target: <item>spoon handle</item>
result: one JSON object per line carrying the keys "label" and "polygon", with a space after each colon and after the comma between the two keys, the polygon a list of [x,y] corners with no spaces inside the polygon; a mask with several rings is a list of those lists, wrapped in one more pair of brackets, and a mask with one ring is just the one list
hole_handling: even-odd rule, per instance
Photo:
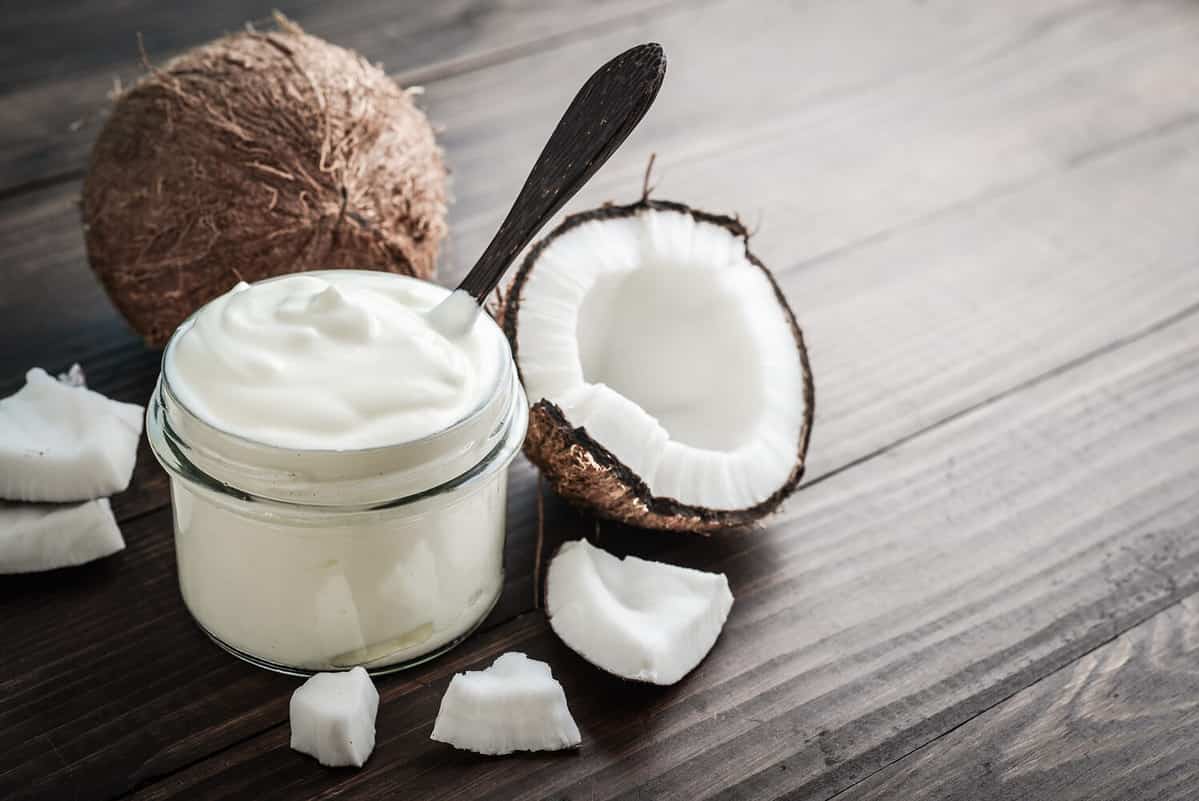
{"label": "spoon handle", "polygon": [[468,292],[480,305],[495,287],[511,262],[543,226],[586,182],[610,157],[641,120],[656,97],[664,76],[666,61],[661,45],[651,43],[634,47],[606,63],[587,80],[563,115],[539,156],[507,216],[489,245],[457,289]]}

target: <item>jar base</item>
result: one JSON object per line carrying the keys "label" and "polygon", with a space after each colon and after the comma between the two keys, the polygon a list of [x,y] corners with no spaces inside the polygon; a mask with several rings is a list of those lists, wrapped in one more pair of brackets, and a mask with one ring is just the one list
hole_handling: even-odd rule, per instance
{"label": "jar base", "polygon": [[[210,631],[193,616],[192,620],[201,631],[221,649],[243,661],[260,668],[276,673],[304,678],[310,677],[322,672],[337,672],[350,669],[354,666],[332,667],[325,670],[299,668],[272,662],[241,650],[229,644]],[[446,653],[461,644],[475,632],[489,616],[500,599],[500,592],[476,622],[459,636],[428,652],[404,661],[373,668],[364,666],[370,676],[374,677],[386,675],[422,665]]]}

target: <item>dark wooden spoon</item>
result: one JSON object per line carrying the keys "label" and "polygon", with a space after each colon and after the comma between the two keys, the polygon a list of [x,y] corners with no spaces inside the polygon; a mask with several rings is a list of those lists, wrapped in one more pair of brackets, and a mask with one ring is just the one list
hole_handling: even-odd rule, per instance
{"label": "dark wooden spoon", "polygon": [[455,335],[469,329],[475,315],[511,263],[536,234],[620,146],[648,111],[662,85],[666,64],[662,46],[652,43],[636,46],[606,63],[587,80],[563,115],[540,154],[506,218],[479,259],[452,295],[429,313],[433,325],[443,333]]}

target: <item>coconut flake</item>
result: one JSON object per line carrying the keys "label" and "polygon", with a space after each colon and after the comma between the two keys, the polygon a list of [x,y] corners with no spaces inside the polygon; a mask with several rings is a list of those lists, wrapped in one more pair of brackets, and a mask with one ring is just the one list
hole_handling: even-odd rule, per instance
{"label": "coconut flake", "polygon": [[380,697],[366,670],[360,666],[347,672],[315,674],[293,693],[290,703],[291,748],[314,757],[323,765],[361,767],[373,751],[375,743],[375,724]]}
{"label": "coconut flake", "polygon": [[65,372],[57,374],[57,380],[69,386],[78,387],[86,387],[86,377],[80,365],[76,362]]}
{"label": "coconut flake", "polygon": [[66,381],[55,380],[43,370],[35,367],[26,374],[26,385],[15,394],[0,401],[0,497],[12,500],[47,502],[65,502],[87,500],[107,496],[127,488],[134,466],[143,417],[143,407],[114,401],[74,383],[74,379],[83,380],[81,371],[74,377],[68,372]]}
{"label": "coconut flake", "polygon": [[546,608],[552,630],[572,649],[594,665],[623,678],[663,685],[674,684],[698,665],[714,645],[734,602],[726,576],[632,557],[621,559],[580,539],[563,544],[549,565],[547,577]]}
{"label": "coconut flake", "polygon": [[499,656],[488,669],[455,674],[443,698],[430,739],[481,754],[498,755],[521,751],[559,750],[578,746],[581,741],[580,733],[569,711],[561,684],[553,678],[549,665],[518,652],[510,652]]}
{"label": "coconut flake", "polygon": [[123,549],[125,545],[107,499],[101,499],[73,505],[0,503],[0,573],[10,574],[43,571],[79,565],[108,556]]}

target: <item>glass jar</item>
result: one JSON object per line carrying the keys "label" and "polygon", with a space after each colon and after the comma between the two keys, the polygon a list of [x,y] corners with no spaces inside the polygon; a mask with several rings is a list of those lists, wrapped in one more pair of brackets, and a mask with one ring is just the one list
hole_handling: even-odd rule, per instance
{"label": "glass jar", "polygon": [[506,339],[494,323],[498,368],[495,384],[478,407],[451,426],[421,440],[362,450],[293,450],[260,443],[217,429],[188,410],[171,389],[165,368],[175,344],[193,323],[194,315],[175,334],[163,354],[163,368],[147,411],[147,435],[154,454],[169,474],[180,590],[191,616],[216,643],[237,656],[265,668],[300,675],[361,665],[377,675],[429,660],[460,642],[483,620],[498,599],[503,581],[507,471],[525,437],[528,409]]}

